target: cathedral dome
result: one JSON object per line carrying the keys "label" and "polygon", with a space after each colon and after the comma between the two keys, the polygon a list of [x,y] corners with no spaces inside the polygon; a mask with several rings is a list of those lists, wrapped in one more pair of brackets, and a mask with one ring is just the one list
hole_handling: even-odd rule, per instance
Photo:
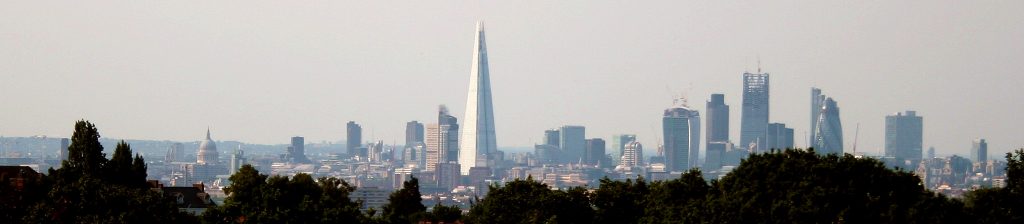
{"label": "cathedral dome", "polygon": [[210,132],[208,129],[206,137],[200,144],[197,154],[197,164],[216,164],[219,158],[219,154],[218,154],[215,142],[211,138]]}

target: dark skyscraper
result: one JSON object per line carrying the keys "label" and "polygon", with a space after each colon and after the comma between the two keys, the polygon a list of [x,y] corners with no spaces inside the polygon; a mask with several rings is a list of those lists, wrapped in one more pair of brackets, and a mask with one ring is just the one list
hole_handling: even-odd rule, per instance
{"label": "dark skyscraper", "polygon": [[311,161],[305,156],[304,151],[304,137],[296,136],[291,138],[291,146],[288,147],[288,153],[287,155],[290,161],[294,163],[310,163]]}
{"label": "dark skyscraper", "polygon": [[605,158],[605,153],[606,145],[604,140],[599,138],[592,139],[586,139],[585,159],[584,160],[585,163],[591,165],[596,165]]}
{"label": "dark skyscraper", "polygon": [[977,163],[979,162],[983,164],[987,163],[988,157],[988,147],[987,143],[985,139],[977,139],[972,142],[972,147],[970,155],[972,161]]}
{"label": "dark skyscraper", "polygon": [[699,149],[700,123],[699,112],[687,107],[685,99],[676,100],[676,105],[664,111],[663,122],[664,151],[665,163],[667,171],[684,171],[696,166],[696,159],[699,155]]}
{"label": "dark skyscraper", "polygon": [[610,152],[612,159],[613,164],[618,164],[624,152],[626,144],[636,141],[636,135],[628,134],[621,134],[619,135],[613,135],[611,142],[611,152]]}
{"label": "dark skyscraper", "polygon": [[560,146],[560,133],[558,129],[554,129],[550,130],[545,130],[544,137],[543,141],[545,145]]}
{"label": "dark skyscraper", "polygon": [[418,142],[424,142],[424,128],[423,124],[416,121],[407,122],[406,131],[406,136],[405,146],[410,147],[414,146]]}
{"label": "dark skyscraper", "polygon": [[347,148],[347,152],[349,156],[357,156],[357,155],[365,157],[367,155],[360,155],[359,148],[361,147],[362,137],[362,127],[353,121],[349,121],[347,124],[347,139],[346,137],[347,142],[346,146]]}
{"label": "dark skyscraper", "polygon": [[[836,102],[830,96],[822,102],[822,108],[818,117],[817,127],[815,128],[814,133],[815,138],[813,142],[813,146],[816,152],[823,154],[837,154],[841,155],[844,153],[843,144],[843,133],[840,118],[840,110]],[[920,149],[919,151],[918,158],[920,158]]]}
{"label": "dark skyscraper", "polygon": [[560,149],[562,153],[562,162],[567,162],[576,163],[583,159],[585,152],[586,143],[585,136],[585,127],[581,126],[564,126],[559,129],[560,136],[559,140],[560,144]]}
{"label": "dark skyscraper", "polygon": [[448,150],[445,153],[445,162],[454,163],[458,163],[460,153],[459,136],[460,127],[458,123],[458,119],[450,114],[447,108],[443,104],[439,108],[439,113],[438,120],[440,127],[440,134],[447,143],[442,149]]}
{"label": "dark skyscraper", "polygon": [[706,142],[710,144],[712,142],[728,142],[729,128],[729,106],[724,103],[724,94],[712,94],[710,99],[706,105],[706,121],[707,125],[706,130]]}
{"label": "dark skyscraper", "polygon": [[761,73],[759,74],[743,73],[743,101],[741,115],[741,132],[740,141],[738,147],[746,148],[753,152],[762,152],[765,150],[764,145],[765,132],[769,121],[769,89],[770,85],[769,80],[769,73]]}
{"label": "dark skyscraper", "polygon": [[898,160],[905,161],[905,160],[918,161],[922,159],[923,122],[923,118],[916,115],[916,111],[907,111],[904,113],[897,113],[886,117],[885,128],[885,156],[894,157]]}

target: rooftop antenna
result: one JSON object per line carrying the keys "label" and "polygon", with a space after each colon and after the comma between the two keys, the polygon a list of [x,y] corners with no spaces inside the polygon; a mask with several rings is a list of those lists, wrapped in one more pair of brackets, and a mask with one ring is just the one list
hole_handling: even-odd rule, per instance
{"label": "rooftop antenna", "polygon": [[757,57],[757,73],[760,74],[761,74],[761,62],[759,54]]}

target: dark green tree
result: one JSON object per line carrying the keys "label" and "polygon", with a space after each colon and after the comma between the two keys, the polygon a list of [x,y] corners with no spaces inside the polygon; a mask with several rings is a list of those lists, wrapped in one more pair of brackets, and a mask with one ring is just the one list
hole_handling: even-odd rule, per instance
{"label": "dark green tree", "polygon": [[388,204],[384,205],[382,209],[382,216],[390,223],[414,223],[423,218],[426,208],[422,203],[421,195],[417,178],[414,177],[409,180],[403,182],[403,187],[400,189],[390,194]]}
{"label": "dark green tree", "polygon": [[1020,203],[1024,200],[1024,149],[1019,149],[1006,154],[1007,165],[1006,170],[1006,188],[995,188],[981,189],[969,192],[964,197],[964,202],[966,209],[974,218],[976,223],[1024,223],[1024,203]]}
{"label": "dark green tree", "polygon": [[309,174],[298,174],[292,178],[277,176],[269,177],[261,174],[249,165],[245,165],[236,173],[229,178],[233,182],[224,191],[229,194],[223,205],[207,210],[203,215],[203,221],[209,223],[359,223],[362,217],[359,209],[359,204],[352,202],[348,196],[355,188],[336,178],[321,178],[315,182]]}
{"label": "dark green tree", "polygon": [[428,216],[427,221],[434,223],[455,223],[462,219],[462,210],[457,206],[446,206],[439,204],[435,204]]}
{"label": "dark green tree", "polygon": [[702,173],[697,169],[693,169],[683,174],[680,178],[671,180],[654,182],[650,186],[650,193],[646,196],[645,215],[641,219],[641,223],[699,223],[704,221],[707,201],[711,188],[703,178]]}
{"label": "dark green tree", "polygon": [[532,177],[525,180],[515,180],[507,183],[503,186],[492,185],[487,195],[472,206],[466,221],[470,223],[541,223],[545,222],[562,223],[590,223],[592,219],[588,218],[580,220],[577,214],[571,214],[583,210],[590,210],[589,203],[584,207],[574,202],[579,200],[569,198],[569,194],[563,191],[552,190],[547,185],[534,181]]}
{"label": "dark green tree", "polygon": [[[144,175],[141,179],[126,177],[138,176],[131,171],[133,164],[130,150],[127,144],[119,144],[119,153],[115,157],[115,163],[109,163],[102,152],[103,149],[99,142],[99,134],[94,125],[86,121],[78,121],[75,126],[75,131],[72,137],[72,143],[69,147],[69,157],[60,169],[52,170],[46,180],[50,186],[46,199],[36,202],[22,220],[27,223],[169,223],[195,222],[194,218],[179,211],[169,198],[158,192],[150,190],[145,185]],[[145,172],[144,167],[140,172]],[[124,171],[125,166],[128,170]]]}
{"label": "dark green tree", "polygon": [[605,178],[601,179],[599,188],[593,193],[593,203],[596,209],[595,218],[597,223],[637,223],[644,214],[647,196],[649,193],[649,189],[645,180],[641,176],[634,180],[616,181]]}

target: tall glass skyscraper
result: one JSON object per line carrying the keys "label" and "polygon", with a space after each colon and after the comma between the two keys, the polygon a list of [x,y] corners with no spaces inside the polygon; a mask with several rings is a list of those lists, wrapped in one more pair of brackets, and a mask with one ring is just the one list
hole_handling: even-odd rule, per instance
{"label": "tall glass skyscraper", "polygon": [[746,148],[752,152],[762,152],[765,150],[764,145],[765,132],[769,121],[769,88],[770,86],[768,73],[753,74],[751,73],[743,73],[743,99],[741,121],[741,132],[740,141],[738,147]]}
{"label": "tall glass skyscraper", "polygon": [[971,157],[972,162],[986,164],[988,159],[988,150],[987,143],[985,139],[977,139],[972,142]]}
{"label": "tall glass skyscraper", "polygon": [[586,161],[585,156],[586,143],[585,134],[585,127],[579,126],[568,125],[566,126],[562,126],[559,130],[559,138],[561,154],[561,162],[577,163],[582,160]]}
{"label": "tall glass skyscraper", "polygon": [[348,156],[356,156],[359,152],[359,148],[361,147],[362,137],[362,132],[361,126],[353,121],[350,121],[346,124],[347,128],[347,135],[346,139],[347,143],[346,145],[347,151]]}
{"label": "tall glass skyscraper", "polygon": [[886,117],[885,128],[885,155],[889,157],[893,157],[899,160],[904,160],[919,161],[922,159],[923,123],[923,118],[916,115],[916,111],[907,111],[904,113],[897,113]]}
{"label": "tall glass skyscraper", "polygon": [[705,162],[702,170],[711,171],[720,169],[723,163],[725,156],[726,147],[729,142],[729,106],[724,103],[724,94],[712,94],[710,99],[706,104],[706,115]]}
{"label": "tall glass skyscraper", "polygon": [[842,127],[840,119],[840,111],[835,100],[829,97],[822,102],[822,108],[818,116],[817,126],[814,131],[814,135],[815,137],[813,146],[816,152],[823,154],[844,154],[843,143],[843,136]]}
{"label": "tall glass skyscraper", "polygon": [[491,90],[489,74],[488,58],[483,21],[477,23],[470,80],[462,138],[460,145],[459,162],[461,166],[460,171],[461,175],[468,175],[471,168],[476,167],[490,167],[490,154],[497,151]]}
{"label": "tall glass skyscraper", "polygon": [[663,122],[664,148],[667,171],[684,171],[696,166],[696,162],[699,155],[700,123],[700,119],[699,112],[688,107],[684,98],[676,101],[676,105],[664,111]]}
{"label": "tall glass skyscraper", "polygon": [[811,87],[810,106],[810,129],[809,127],[810,132],[808,138],[811,142],[806,143],[813,148],[813,142],[816,138],[814,130],[817,128],[817,124],[822,107],[822,103],[825,99],[825,96],[821,94],[821,89]]}

